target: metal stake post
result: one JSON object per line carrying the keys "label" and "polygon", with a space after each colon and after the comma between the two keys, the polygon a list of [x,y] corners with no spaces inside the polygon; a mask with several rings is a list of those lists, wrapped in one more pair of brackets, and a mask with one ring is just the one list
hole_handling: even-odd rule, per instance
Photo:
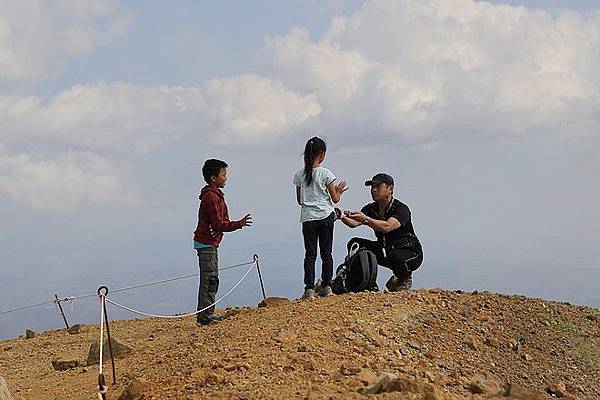
{"label": "metal stake post", "polygon": [[[106,303],[107,302],[103,301],[104,313],[107,335],[109,352],[111,360],[112,371],[113,377],[113,384],[116,384],[116,371],[114,359],[112,349],[112,344],[110,332],[109,320],[107,314]],[[103,298],[104,300],[108,292],[108,287],[103,286],[98,289],[99,295],[101,291],[104,290]]]}
{"label": "metal stake post", "polygon": [[61,299],[60,301],[57,294],[55,294],[55,303],[57,306],[64,322],[67,329],[70,329],[68,322],[65,315],[61,304]]}
{"label": "metal stake post", "polygon": [[264,301],[265,299],[266,301],[266,295],[261,273],[259,263],[259,258],[257,254],[254,255],[254,259],[257,269],[257,271],[261,288]]}

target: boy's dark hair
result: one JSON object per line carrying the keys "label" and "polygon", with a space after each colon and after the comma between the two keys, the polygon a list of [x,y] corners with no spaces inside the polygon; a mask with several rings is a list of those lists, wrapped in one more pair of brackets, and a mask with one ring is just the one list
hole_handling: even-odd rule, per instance
{"label": "boy's dark hair", "polygon": [[202,173],[205,180],[207,184],[211,184],[211,176],[217,176],[222,168],[226,168],[229,166],[225,162],[220,160],[214,159],[206,160],[202,168]]}
{"label": "boy's dark hair", "polygon": [[326,153],[326,145],[325,141],[320,138],[316,136],[307,141],[305,148],[304,154],[304,179],[307,186],[311,186],[313,179],[312,173],[313,171],[313,166],[314,162],[320,153]]}

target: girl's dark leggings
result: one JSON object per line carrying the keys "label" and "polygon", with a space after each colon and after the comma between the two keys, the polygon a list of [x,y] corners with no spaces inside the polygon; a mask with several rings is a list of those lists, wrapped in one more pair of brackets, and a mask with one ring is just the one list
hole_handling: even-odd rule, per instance
{"label": "girl's dark leggings", "polygon": [[302,230],[304,241],[305,252],[304,265],[304,279],[305,289],[314,289],[315,283],[315,266],[317,255],[317,247],[319,247],[322,264],[322,286],[330,286],[333,273],[333,260],[332,253],[334,224],[335,220],[335,212],[324,219],[315,221],[302,222]]}

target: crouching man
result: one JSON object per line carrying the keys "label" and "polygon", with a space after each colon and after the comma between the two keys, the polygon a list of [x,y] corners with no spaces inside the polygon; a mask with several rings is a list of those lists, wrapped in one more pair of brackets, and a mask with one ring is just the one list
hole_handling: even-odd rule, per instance
{"label": "crouching man", "polygon": [[356,243],[362,248],[368,249],[376,255],[377,263],[392,270],[393,274],[385,285],[389,291],[409,290],[412,285],[412,272],[420,266],[423,260],[423,254],[422,247],[414,231],[409,207],[393,197],[394,189],[394,180],[389,174],[379,173],[365,183],[366,187],[370,185],[373,202],[364,206],[360,212],[340,212],[340,220],[351,229],[363,225],[373,228],[377,241],[361,238],[353,238],[348,243],[348,251]]}

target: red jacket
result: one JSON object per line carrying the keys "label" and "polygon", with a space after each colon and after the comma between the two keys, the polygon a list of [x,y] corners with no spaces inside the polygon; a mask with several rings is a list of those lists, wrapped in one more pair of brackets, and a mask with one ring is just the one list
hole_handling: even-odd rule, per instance
{"label": "red jacket", "polygon": [[194,234],[194,241],[208,245],[218,247],[223,237],[223,232],[230,232],[242,228],[242,221],[230,221],[228,211],[223,192],[208,185],[202,189],[199,197],[200,201],[198,216],[198,224]]}

